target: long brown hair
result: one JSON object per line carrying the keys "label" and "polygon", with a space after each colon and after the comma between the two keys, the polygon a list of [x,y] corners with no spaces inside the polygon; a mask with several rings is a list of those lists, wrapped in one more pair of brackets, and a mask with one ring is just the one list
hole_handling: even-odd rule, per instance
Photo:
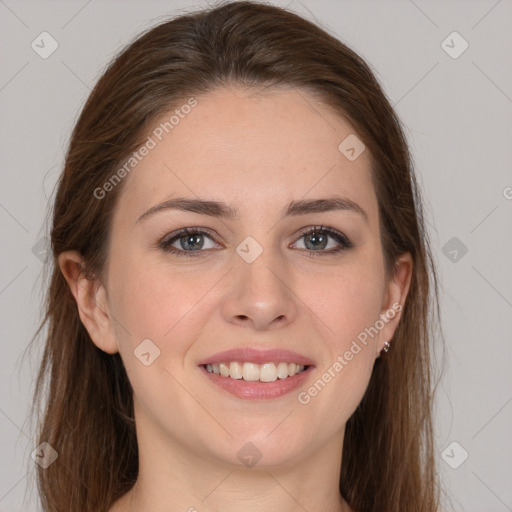
{"label": "long brown hair", "polygon": [[367,64],[351,49],[319,27],[282,8],[248,1],[237,1],[190,13],[159,24],[135,40],[115,58],[91,92],[73,131],[54,202],[51,241],[53,264],[45,304],[45,316],[35,337],[47,326],[44,354],[36,384],[35,403],[40,413],[38,442],[48,442],[58,453],[58,460],[46,469],[38,468],[38,487],[45,512],[104,512],[136,482],[138,468],[138,454],[133,415],[132,389],[119,354],[106,354],[94,345],[80,320],[75,301],[57,263],[58,255],[67,250],[80,251],[86,264],[82,271],[92,278],[101,277],[107,256],[106,249],[112,215],[124,181],[99,200],[95,194],[142,142],[155,119],[187,99],[229,84],[268,88],[285,86],[307,91],[350,121],[370,152],[372,181],[378,198],[382,246],[389,276],[399,255],[409,251],[413,259],[412,283],[390,351],[377,360],[364,398],[346,426],[339,491],[354,510],[362,512],[432,512],[438,510],[439,492],[435,467],[432,430],[433,368],[431,364],[432,325],[438,317],[437,281],[422,212],[420,194],[401,123]]}

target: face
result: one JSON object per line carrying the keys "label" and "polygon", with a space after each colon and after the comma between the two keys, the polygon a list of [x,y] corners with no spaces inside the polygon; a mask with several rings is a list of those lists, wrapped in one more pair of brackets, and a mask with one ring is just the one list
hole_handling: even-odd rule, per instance
{"label": "face", "polygon": [[[307,92],[284,89],[262,94],[250,89],[220,88],[196,99],[197,103],[168,133],[157,131],[150,134],[155,145],[128,175],[114,213],[102,299],[104,316],[103,327],[88,327],[94,342],[107,352],[120,352],[133,388],[138,436],[161,440],[161,445],[185,450],[188,454],[213,461],[241,464],[253,449],[261,465],[287,465],[330,446],[340,447],[345,424],[364,396],[376,357],[396,327],[407,282],[386,276],[380,238],[377,200],[370,178],[370,157],[368,149],[350,160],[339,148],[342,141],[355,133],[348,121],[321,105]],[[153,128],[170,119],[166,112]]]}

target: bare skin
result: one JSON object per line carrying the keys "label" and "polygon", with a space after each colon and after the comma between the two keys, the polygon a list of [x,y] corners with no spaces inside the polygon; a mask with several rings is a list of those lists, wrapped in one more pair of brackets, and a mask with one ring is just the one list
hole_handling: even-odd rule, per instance
{"label": "bare skin", "polygon": [[[59,263],[79,306],[80,316],[94,343],[107,353],[120,352],[134,390],[134,401],[140,461],[139,476],[134,488],[114,504],[109,512],[149,511],[235,511],[275,510],[290,512],[302,509],[312,512],[351,511],[339,494],[340,465],[345,425],[364,395],[376,359],[396,328],[401,314],[395,308],[404,304],[410,284],[412,265],[410,254],[401,256],[396,275],[386,276],[380,239],[377,199],[370,180],[370,157],[368,149],[352,162],[337,149],[341,141],[355,132],[348,122],[304,92],[285,88],[265,94],[232,86],[197,97],[198,105],[142,160],[126,179],[113,219],[107,267],[101,281],[87,281],[79,271],[80,255],[73,251],[60,254]],[[242,347],[290,349],[315,361],[304,385],[276,399],[243,400],[212,384],[198,362],[216,352]],[[236,209],[237,218],[226,218],[176,209],[165,209],[136,222],[149,208],[175,197],[222,202]],[[163,250],[157,243],[182,228],[207,229],[191,258]],[[346,198],[360,207],[281,216],[291,202],[336,197]],[[354,339],[391,310],[396,312],[338,372],[332,364],[353,347]],[[133,352],[147,338],[161,351],[159,357],[146,367]],[[249,236],[264,250],[252,263],[245,261],[235,249]],[[303,229],[324,226],[342,233],[354,246],[333,253],[343,245],[334,236],[320,230],[324,244]],[[262,456],[252,468],[244,466],[237,454],[250,441]],[[330,368],[330,380],[318,393],[308,394],[308,390]],[[190,247],[178,237],[171,244],[175,250],[190,253]]]}

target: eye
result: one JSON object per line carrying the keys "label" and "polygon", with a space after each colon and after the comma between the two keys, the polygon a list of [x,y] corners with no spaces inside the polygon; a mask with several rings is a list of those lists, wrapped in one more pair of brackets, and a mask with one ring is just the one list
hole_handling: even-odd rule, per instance
{"label": "eye", "polygon": [[[215,236],[210,231],[203,228],[184,228],[165,237],[158,243],[159,247],[166,252],[174,254],[178,256],[193,257],[199,256],[201,252],[210,249],[217,249],[223,247],[215,240]],[[321,226],[314,226],[302,230],[299,236],[299,241],[294,243],[290,247],[307,251],[311,257],[337,253],[354,247],[354,244],[342,233],[332,228]],[[300,243],[302,240],[302,248]]]}
{"label": "eye", "polygon": [[201,251],[208,249],[214,249],[219,247],[212,234],[203,229],[195,228],[184,228],[164,238],[159,244],[159,245],[163,250],[180,256],[191,257],[197,256]]}
{"label": "eye", "polygon": [[296,247],[297,243],[295,241],[295,248],[303,249],[309,251],[311,256],[316,256],[337,253],[352,248],[354,245],[344,234],[332,228],[328,228],[323,226],[308,227],[300,233],[299,241],[302,241],[302,247]]}

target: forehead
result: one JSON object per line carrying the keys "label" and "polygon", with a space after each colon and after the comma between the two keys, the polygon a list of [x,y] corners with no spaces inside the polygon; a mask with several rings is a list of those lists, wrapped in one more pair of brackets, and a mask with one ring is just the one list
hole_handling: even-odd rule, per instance
{"label": "forehead", "polygon": [[[280,211],[283,204],[297,199],[319,197],[334,193],[346,196],[359,203],[363,203],[371,216],[376,206],[370,178],[370,154],[365,150],[354,162],[347,159],[339,148],[340,143],[356,132],[345,118],[320,103],[306,91],[288,88],[273,89],[265,91],[235,87],[221,88],[194,98],[196,104],[191,108],[177,106],[157,119],[149,133],[151,149],[130,172],[120,198],[119,209],[133,220],[154,204],[174,196],[200,197],[232,203],[243,213],[244,208],[253,215],[261,211],[270,212],[269,207]],[[184,99],[183,105],[195,104]]]}

